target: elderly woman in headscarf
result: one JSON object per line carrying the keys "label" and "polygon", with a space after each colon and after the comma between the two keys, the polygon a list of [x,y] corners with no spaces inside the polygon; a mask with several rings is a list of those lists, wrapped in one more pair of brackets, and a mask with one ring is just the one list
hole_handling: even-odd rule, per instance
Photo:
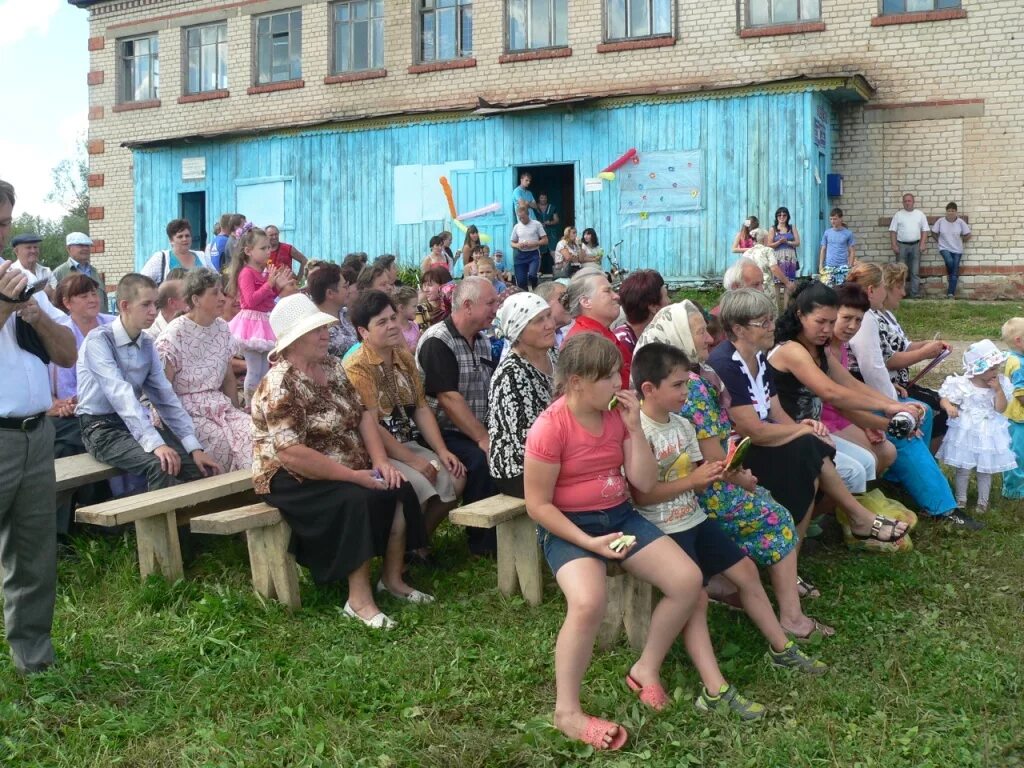
{"label": "elderly woman in headscarf", "polygon": [[537,294],[523,292],[512,295],[503,304],[497,315],[498,330],[508,345],[509,352],[501,361],[491,378],[489,394],[488,427],[490,450],[488,457],[490,474],[499,490],[508,495],[524,498],[523,476],[526,435],[530,427],[552,399],[554,366],[557,358],[554,348],[556,324],[549,304]]}
{"label": "elderly woman in headscarf", "polygon": [[[778,503],[749,470],[741,469],[714,483],[698,495],[701,506],[760,567],[767,567],[778,602],[780,623],[788,634],[801,639],[817,634],[832,635],[834,630],[803,613],[799,598],[819,596],[811,586],[801,580],[797,573],[798,537],[792,516],[785,506]],[[635,351],[652,342],[663,342],[679,349],[692,361],[695,373],[691,371],[687,399],[680,413],[693,424],[704,460],[708,462],[723,461],[726,456],[726,442],[733,428],[719,399],[724,387],[715,372],[705,364],[711,340],[704,316],[696,305],[687,300],[661,309],[639,338]]]}

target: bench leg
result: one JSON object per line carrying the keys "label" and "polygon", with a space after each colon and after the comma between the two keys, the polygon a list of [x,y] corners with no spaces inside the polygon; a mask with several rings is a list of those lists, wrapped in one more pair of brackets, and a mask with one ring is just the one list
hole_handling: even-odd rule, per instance
{"label": "bench leg", "polygon": [[171,581],[183,578],[184,573],[177,526],[176,515],[174,511],[135,521],[135,526],[141,578],[146,579],[150,574],[157,573]]}
{"label": "bench leg", "polygon": [[497,525],[497,557],[498,587],[502,594],[510,596],[520,589],[526,602],[532,605],[538,605],[542,598],[542,578],[540,553],[537,541],[535,524],[526,514]]}
{"label": "bench leg", "polygon": [[611,648],[617,641],[622,631],[626,597],[626,576],[623,572],[609,577],[606,580],[606,595],[607,599],[605,616],[597,635],[597,647],[602,651]]}
{"label": "bench leg", "polygon": [[631,648],[636,651],[641,651],[646,641],[651,618],[653,599],[653,587],[648,583],[627,574],[625,578],[625,599],[623,621],[627,637]]}
{"label": "bench leg", "polygon": [[265,598],[277,600],[291,610],[298,610],[301,606],[298,582],[297,564],[288,549],[291,534],[287,523],[282,521],[272,526],[250,530],[246,533],[253,584],[256,591]]}

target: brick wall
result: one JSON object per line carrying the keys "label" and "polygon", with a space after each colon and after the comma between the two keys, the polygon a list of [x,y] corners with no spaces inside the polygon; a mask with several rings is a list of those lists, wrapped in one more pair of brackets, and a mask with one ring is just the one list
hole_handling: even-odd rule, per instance
{"label": "brick wall", "polygon": [[[474,5],[474,66],[412,75],[414,18],[412,3],[388,0],[385,27],[385,76],[356,82],[324,83],[330,72],[330,6],[323,0],[212,0],[126,0],[96,5],[90,19],[91,71],[104,73],[90,89],[90,140],[104,140],[105,152],[90,156],[91,173],[101,174],[105,184],[92,190],[94,205],[105,208],[104,219],[93,222],[93,233],[107,242],[101,265],[111,277],[124,273],[133,262],[131,155],[120,143],[242,128],[269,128],[337,116],[366,116],[409,109],[473,108],[478,98],[501,102],[538,97],[617,93],[663,87],[721,87],[808,74],[862,72],[877,89],[872,105],[900,107],[891,111],[850,106],[841,109],[834,169],[845,176],[845,196],[839,201],[870,258],[887,257],[887,234],[878,220],[898,209],[903,190],[913,191],[927,214],[937,216],[952,198],[968,213],[976,234],[968,249],[968,265],[1003,267],[1024,262],[1019,220],[1006,203],[1018,199],[1024,160],[1024,123],[1019,95],[1024,85],[1024,23],[1016,0],[964,0],[962,18],[876,26],[878,0],[822,0],[821,24],[768,31],[789,33],[747,37],[738,21],[736,3],[675,0],[676,28],[675,44],[602,53],[602,14],[599,0],[568,0],[570,57],[500,63],[504,50],[503,0],[478,0]],[[251,95],[252,14],[291,7],[303,8],[302,88]],[[182,93],[182,26],[227,17],[229,42],[229,97],[179,104]],[[156,31],[160,32],[160,106],[115,113],[117,37]],[[986,281],[985,275],[966,278],[967,288]],[[933,249],[925,267],[942,265]]]}

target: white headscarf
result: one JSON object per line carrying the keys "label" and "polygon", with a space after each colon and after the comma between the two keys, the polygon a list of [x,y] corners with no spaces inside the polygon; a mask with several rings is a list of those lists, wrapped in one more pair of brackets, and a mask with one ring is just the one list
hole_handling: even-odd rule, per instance
{"label": "white headscarf", "polygon": [[701,314],[696,305],[688,300],[669,305],[660,309],[642,333],[638,340],[634,350],[634,356],[645,344],[656,342],[668,344],[681,350],[695,365],[699,363],[695,345],[690,328],[689,314]]}
{"label": "white headscarf", "polygon": [[548,303],[534,293],[521,292],[508,297],[502,305],[497,315],[498,330],[501,337],[507,340],[509,346],[513,346],[525,328],[533,319],[545,310],[549,309]]}

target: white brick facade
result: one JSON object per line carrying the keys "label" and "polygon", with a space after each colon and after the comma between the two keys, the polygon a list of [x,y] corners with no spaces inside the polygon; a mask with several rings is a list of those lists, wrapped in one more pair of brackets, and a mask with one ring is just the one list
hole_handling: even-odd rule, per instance
{"label": "white brick facade", "polygon": [[[385,77],[330,84],[330,4],[324,0],[197,0],[115,0],[92,5],[90,18],[91,78],[90,94],[91,144],[90,171],[94,174],[92,234],[105,243],[98,261],[112,280],[132,267],[134,230],[131,155],[120,143],[247,129],[268,129],[337,118],[382,115],[409,110],[474,109],[480,99],[490,102],[640,92],[663,88],[722,88],[803,75],[861,73],[877,88],[869,105],[842,108],[833,169],[845,176],[845,195],[838,201],[869,259],[888,258],[888,235],[880,220],[899,208],[901,193],[910,190],[929,217],[941,215],[947,201],[956,199],[975,232],[966,252],[964,289],[982,294],[1024,288],[1024,244],[1019,216],[1013,210],[1024,173],[1024,115],[1019,94],[1024,91],[1024,22],[1018,0],[963,0],[963,11],[910,15],[917,23],[879,24],[880,0],[822,0],[821,22],[760,31],[783,33],[754,36],[741,25],[735,1],[674,0],[674,38],[655,47],[602,52],[603,6],[598,0],[568,0],[570,56],[540,60],[503,62],[505,29],[503,0],[475,0],[472,67],[412,74],[417,16],[410,0],[385,0]],[[247,95],[253,83],[253,14],[295,7],[302,8],[302,88]],[[183,27],[226,18],[229,38],[228,97],[195,103],[177,103],[183,92]],[[158,31],[160,47],[160,104],[149,108],[116,112],[117,38]],[[925,274],[945,274],[934,246],[924,261]]]}

